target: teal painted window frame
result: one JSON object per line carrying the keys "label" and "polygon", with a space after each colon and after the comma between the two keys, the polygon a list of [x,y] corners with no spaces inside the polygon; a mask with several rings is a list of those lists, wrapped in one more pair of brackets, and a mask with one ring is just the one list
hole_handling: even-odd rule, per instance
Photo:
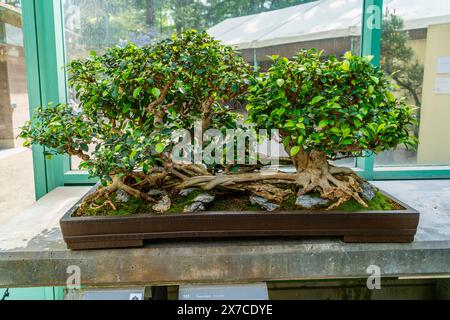
{"label": "teal painted window frame", "polygon": [[[64,296],[64,287],[37,287],[35,288],[19,288],[9,289],[9,295],[5,300],[18,301],[36,300],[51,301],[56,301],[63,300]],[[7,289],[0,289],[0,296],[1,298]]]}
{"label": "teal painted window frame", "polygon": [[[362,176],[368,180],[408,180],[413,179],[417,180],[422,179],[450,179],[450,166],[395,166],[375,167],[375,157],[373,154],[363,158],[357,159],[356,164],[357,169]],[[361,55],[370,55],[375,58],[371,61],[377,68],[380,64],[382,33],[383,9],[383,0],[363,0],[363,14],[361,44]]]}
{"label": "teal painted window frame", "polygon": [[[66,76],[64,71],[65,59],[64,36],[64,24],[61,0],[23,0],[24,34],[30,103],[30,111],[32,115],[34,107],[52,102],[67,102]],[[67,156],[58,156],[46,159],[46,150],[40,146],[33,146],[33,153],[36,187],[36,195],[38,199],[58,186],[73,185],[87,185],[94,184],[96,180],[90,178],[85,172],[71,171],[71,159]],[[429,179],[450,178],[450,167],[375,167],[374,155],[356,159],[356,170],[360,175],[369,180]],[[373,63],[379,66],[381,47],[381,25],[383,10],[383,0],[364,0],[362,8],[363,12],[361,47],[361,55],[374,55]],[[378,27],[372,28],[374,19],[378,19]]]}
{"label": "teal painted window frame", "polygon": [[[52,0],[22,0],[24,42],[26,58],[30,115],[33,115],[35,107],[42,105],[46,105],[50,102],[66,102],[66,88],[65,73],[62,67],[65,63],[64,58],[64,50],[61,45],[62,31],[59,20],[61,16],[61,2]],[[64,185],[63,156],[53,156],[50,160],[46,156],[48,150],[41,146],[34,145],[32,148],[33,152],[35,187],[36,198],[39,199],[57,187]]]}

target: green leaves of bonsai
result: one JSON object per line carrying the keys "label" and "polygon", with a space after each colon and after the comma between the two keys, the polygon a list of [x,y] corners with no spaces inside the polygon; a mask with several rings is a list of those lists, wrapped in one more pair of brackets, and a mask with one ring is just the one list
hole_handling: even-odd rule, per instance
{"label": "green leaves of bonsai", "polygon": [[[125,177],[141,169],[150,173],[154,168],[168,163],[172,146],[171,135],[175,129],[193,130],[195,122],[201,122],[205,130],[210,127],[223,128],[233,128],[237,126],[236,113],[231,113],[228,106],[232,102],[244,101],[252,69],[232,48],[223,45],[205,33],[188,31],[143,48],[132,44],[121,47],[107,48],[103,54],[91,54],[88,58],[73,61],[67,66],[69,83],[78,101],[77,112],[70,106],[58,104],[37,109],[33,118],[24,128],[21,136],[27,141],[25,145],[41,144],[47,147],[51,153],[79,156],[83,159],[82,167],[106,183],[118,175]],[[96,148],[88,156],[88,149],[92,143]]]}
{"label": "green leaves of bonsai", "polygon": [[[88,199],[95,209],[99,209],[98,199],[104,197],[104,205],[115,207],[108,196],[119,189],[132,196],[152,203],[158,201],[148,194],[152,188],[175,189],[186,187],[210,190],[218,188],[229,192],[244,191],[267,200],[279,202],[286,198],[286,185],[301,196],[315,190],[325,199],[332,200],[331,210],[354,198],[361,206],[368,206],[361,198],[361,179],[349,169],[333,167],[327,160],[342,157],[362,156],[363,151],[381,152],[403,144],[414,146],[416,142],[410,135],[408,130],[415,122],[413,110],[393,94],[390,80],[370,64],[370,58],[361,58],[348,53],[341,59],[328,57],[314,50],[302,51],[291,60],[274,55],[272,67],[265,73],[257,74],[233,48],[224,45],[204,33],[187,31],[143,48],[132,44],[107,49],[102,55],[93,54],[86,59],[72,61],[68,67],[69,83],[78,101],[77,108],[61,104],[38,108],[30,122],[25,125],[21,134],[27,145],[42,144],[52,153],[79,156],[83,161],[81,165],[91,176],[100,178],[104,187]],[[260,173],[233,165],[230,175],[216,176],[211,173],[216,165],[209,166],[173,163],[172,152],[174,145],[171,134],[178,129],[188,130],[192,135],[196,123],[200,123],[204,132],[212,128],[223,131],[239,127],[238,115],[230,110],[230,106],[247,106],[250,121],[259,129],[278,129],[283,143],[297,169],[295,174],[278,173],[262,177]]]}
{"label": "green leaves of bonsai", "polygon": [[322,52],[310,50],[301,52],[291,61],[284,58],[274,57],[274,63],[268,72],[258,76],[256,85],[251,87],[248,107],[250,120],[262,128],[269,128],[276,126],[280,129],[285,146],[292,150],[291,154],[297,154],[300,148],[306,152],[317,151],[325,152],[330,158],[360,156],[365,149],[380,152],[394,148],[401,144],[413,147],[417,142],[409,135],[409,129],[415,122],[414,112],[402,99],[398,99],[393,95],[391,82],[380,70],[372,66],[369,57],[364,58],[347,53],[342,61],[332,57],[325,57]]}

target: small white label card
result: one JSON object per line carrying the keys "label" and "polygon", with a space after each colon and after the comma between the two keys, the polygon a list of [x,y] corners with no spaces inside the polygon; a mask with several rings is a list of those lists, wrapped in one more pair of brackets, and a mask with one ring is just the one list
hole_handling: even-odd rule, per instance
{"label": "small white label card", "polygon": [[144,298],[142,293],[131,293],[130,296],[129,300],[141,301]]}
{"label": "small white label card", "polygon": [[435,93],[438,94],[446,94],[450,95],[450,77],[446,78],[437,78],[436,81]]}
{"label": "small white label card", "polygon": [[193,285],[179,286],[179,300],[201,300],[205,301],[210,300],[253,300],[268,301],[269,299],[268,288],[266,283],[257,283],[259,284],[214,285],[201,285],[197,286]]}
{"label": "small white label card", "polygon": [[438,74],[445,74],[450,73],[450,56],[446,57],[439,57],[438,60]]}

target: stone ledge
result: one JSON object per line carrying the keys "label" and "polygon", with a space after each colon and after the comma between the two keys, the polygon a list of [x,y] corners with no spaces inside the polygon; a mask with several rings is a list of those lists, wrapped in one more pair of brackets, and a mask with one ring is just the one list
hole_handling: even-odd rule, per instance
{"label": "stone ledge", "polygon": [[66,271],[69,266],[76,265],[81,268],[82,285],[95,286],[154,284],[204,283],[277,281],[286,280],[359,278],[367,277],[366,271],[369,266],[376,265],[380,267],[384,277],[427,277],[448,275],[450,263],[450,242],[422,243],[407,245],[347,245],[335,240],[326,241],[296,240],[273,240],[258,241],[216,242],[161,243],[139,249],[87,251],[79,252],[60,251],[46,252],[13,252],[0,254],[0,286],[65,286],[67,275]]}
{"label": "stone ledge", "polygon": [[266,239],[211,241],[159,241],[138,249],[82,251],[68,251],[62,239],[58,224],[59,218],[90,188],[59,188],[45,197],[31,208],[0,227],[0,287],[65,286],[68,266],[76,265],[81,268],[82,284],[86,286],[111,286],[195,283],[221,283],[321,279],[367,278],[366,270],[371,265],[380,266],[383,277],[444,277],[450,275],[450,181],[422,182],[407,181],[403,182],[383,182],[377,183],[381,188],[413,206],[417,206],[423,212],[416,241],[411,244],[347,244],[335,239]]}

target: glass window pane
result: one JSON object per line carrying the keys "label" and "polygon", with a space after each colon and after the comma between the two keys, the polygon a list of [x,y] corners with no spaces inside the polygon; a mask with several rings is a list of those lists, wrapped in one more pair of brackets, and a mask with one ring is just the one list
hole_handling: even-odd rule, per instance
{"label": "glass window pane", "polygon": [[[278,55],[291,58],[301,49],[315,48],[325,51],[325,55],[343,56],[348,50],[359,54],[362,13],[362,0],[328,1],[296,0],[259,1],[247,0],[119,0],[63,0],[65,21],[65,35],[67,60],[85,57],[92,51],[101,52],[107,47],[122,44],[131,41],[139,45],[144,45],[178,32],[193,28],[201,31],[207,30],[211,35],[229,45],[237,47],[248,62],[265,70],[270,67],[271,61],[269,56]],[[339,163],[353,166],[355,159],[347,159]],[[79,161],[73,159],[72,168],[76,169]],[[72,103],[76,103],[72,92],[69,98]]]}
{"label": "glass window pane", "polygon": [[32,155],[31,150],[22,148],[22,141],[16,138],[19,134],[20,128],[29,118],[29,110],[27,90],[25,55],[23,44],[22,21],[20,1],[10,1],[0,0],[0,191],[0,223],[5,221],[32,204],[35,200],[33,170]]}
{"label": "glass window pane", "polygon": [[406,97],[409,103],[417,107],[416,112],[419,124],[409,130],[419,139],[419,145],[417,150],[407,150],[404,146],[400,146],[398,150],[384,153],[376,157],[376,166],[450,165],[450,71],[448,67],[450,56],[450,20],[448,16],[450,12],[450,2],[418,1],[411,3],[404,1],[392,1],[387,3],[387,14],[384,20],[384,32],[383,30],[381,65],[387,74],[391,74],[398,86],[397,95]]}

